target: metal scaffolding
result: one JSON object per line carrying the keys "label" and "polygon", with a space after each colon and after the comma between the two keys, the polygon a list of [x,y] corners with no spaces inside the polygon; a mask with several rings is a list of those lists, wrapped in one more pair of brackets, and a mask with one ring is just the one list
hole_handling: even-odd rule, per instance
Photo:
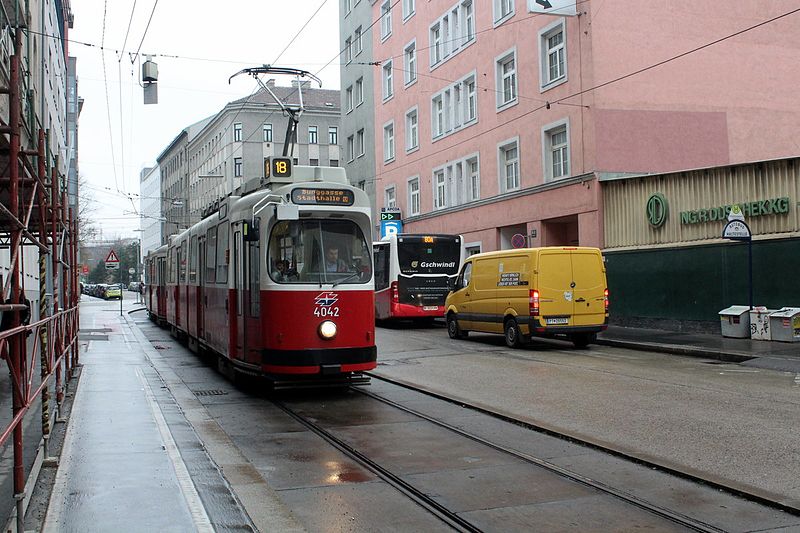
{"label": "metal scaffolding", "polygon": [[[27,493],[23,447],[23,422],[27,414],[41,408],[43,441],[39,451],[48,457],[47,443],[55,418],[50,411],[54,407],[59,414],[68,381],[78,363],[79,349],[77,341],[79,286],[77,259],[77,230],[76,215],[67,201],[65,181],[58,171],[58,158],[48,151],[47,133],[23,107],[28,97],[26,73],[22,63],[24,26],[6,24],[5,29],[13,33],[13,53],[10,57],[9,77],[0,79],[0,95],[8,95],[8,115],[0,117],[0,251],[8,250],[10,265],[6,279],[0,278],[0,313],[2,320],[0,331],[0,356],[6,363],[10,372],[13,415],[10,422],[0,430],[0,447],[12,439],[14,457],[13,478],[17,531],[23,531],[24,501]],[[25,255],[35,254],[38,248],[38,286],[26,288],[38,294],[38,313],[25,295]],[[55,391],[55,404],[50,392]],[[38,314],[37,320],[28,320]]]}

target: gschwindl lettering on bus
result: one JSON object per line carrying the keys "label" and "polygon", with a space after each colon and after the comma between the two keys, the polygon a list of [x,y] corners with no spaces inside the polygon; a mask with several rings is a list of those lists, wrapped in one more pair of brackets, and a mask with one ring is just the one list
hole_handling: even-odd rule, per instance
{"label": "gschwindl lettering on bus", "polygon": [[426,268],[438,268],[451,267],[451,268],[456,266],[456,262],[422,262],[419,267]]}

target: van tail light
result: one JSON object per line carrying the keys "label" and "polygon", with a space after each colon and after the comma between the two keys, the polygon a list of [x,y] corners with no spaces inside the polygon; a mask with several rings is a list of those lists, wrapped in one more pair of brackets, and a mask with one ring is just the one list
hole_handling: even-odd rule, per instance
{"label": "van tail light", "polygon": [[530,316],[539,316],[540,311],[539,302],[539,291],[532,288],[529,292],[529,312]]}
{"label": "van tail light", "polygon": [[394,303],[398,303],[399,301],[399,295],[398,282],[394,280],[391,284],[391,294],[392,302]]}
{"label": "van tail light", "polygon": [[606,314],[609,310],[609,290],[606,288],[604,291],[604,305]]}

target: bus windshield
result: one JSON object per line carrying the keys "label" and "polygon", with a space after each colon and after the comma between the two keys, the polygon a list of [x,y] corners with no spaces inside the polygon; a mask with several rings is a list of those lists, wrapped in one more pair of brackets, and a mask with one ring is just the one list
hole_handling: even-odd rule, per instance
{"label": "bus windshield", "polygon": [[308,283],[361,284],[369,282],[372,276],[371,246],[368,246],[360,227],[351,220],[311,220],[297,221],[279,221],[273,228],[270,236],[267,263],[271,279],[280,283]]}
{"label": "bus windshield", "polygon": [[459,237],[424,236],[398,236],[397,241],[399,271],[406,276],[417,274],[456,275],[460,266],[461,242]]}

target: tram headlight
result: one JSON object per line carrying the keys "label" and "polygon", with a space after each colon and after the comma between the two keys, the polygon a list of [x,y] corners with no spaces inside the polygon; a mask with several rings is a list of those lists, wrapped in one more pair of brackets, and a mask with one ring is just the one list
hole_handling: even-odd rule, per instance
{"label": "tram headlight", "polygon": [[326,320],[319,325],[318,332],[321,338],[326,339],[332,339],[336,336],[337,332],[337,327],[335,323],[329,320]]}

